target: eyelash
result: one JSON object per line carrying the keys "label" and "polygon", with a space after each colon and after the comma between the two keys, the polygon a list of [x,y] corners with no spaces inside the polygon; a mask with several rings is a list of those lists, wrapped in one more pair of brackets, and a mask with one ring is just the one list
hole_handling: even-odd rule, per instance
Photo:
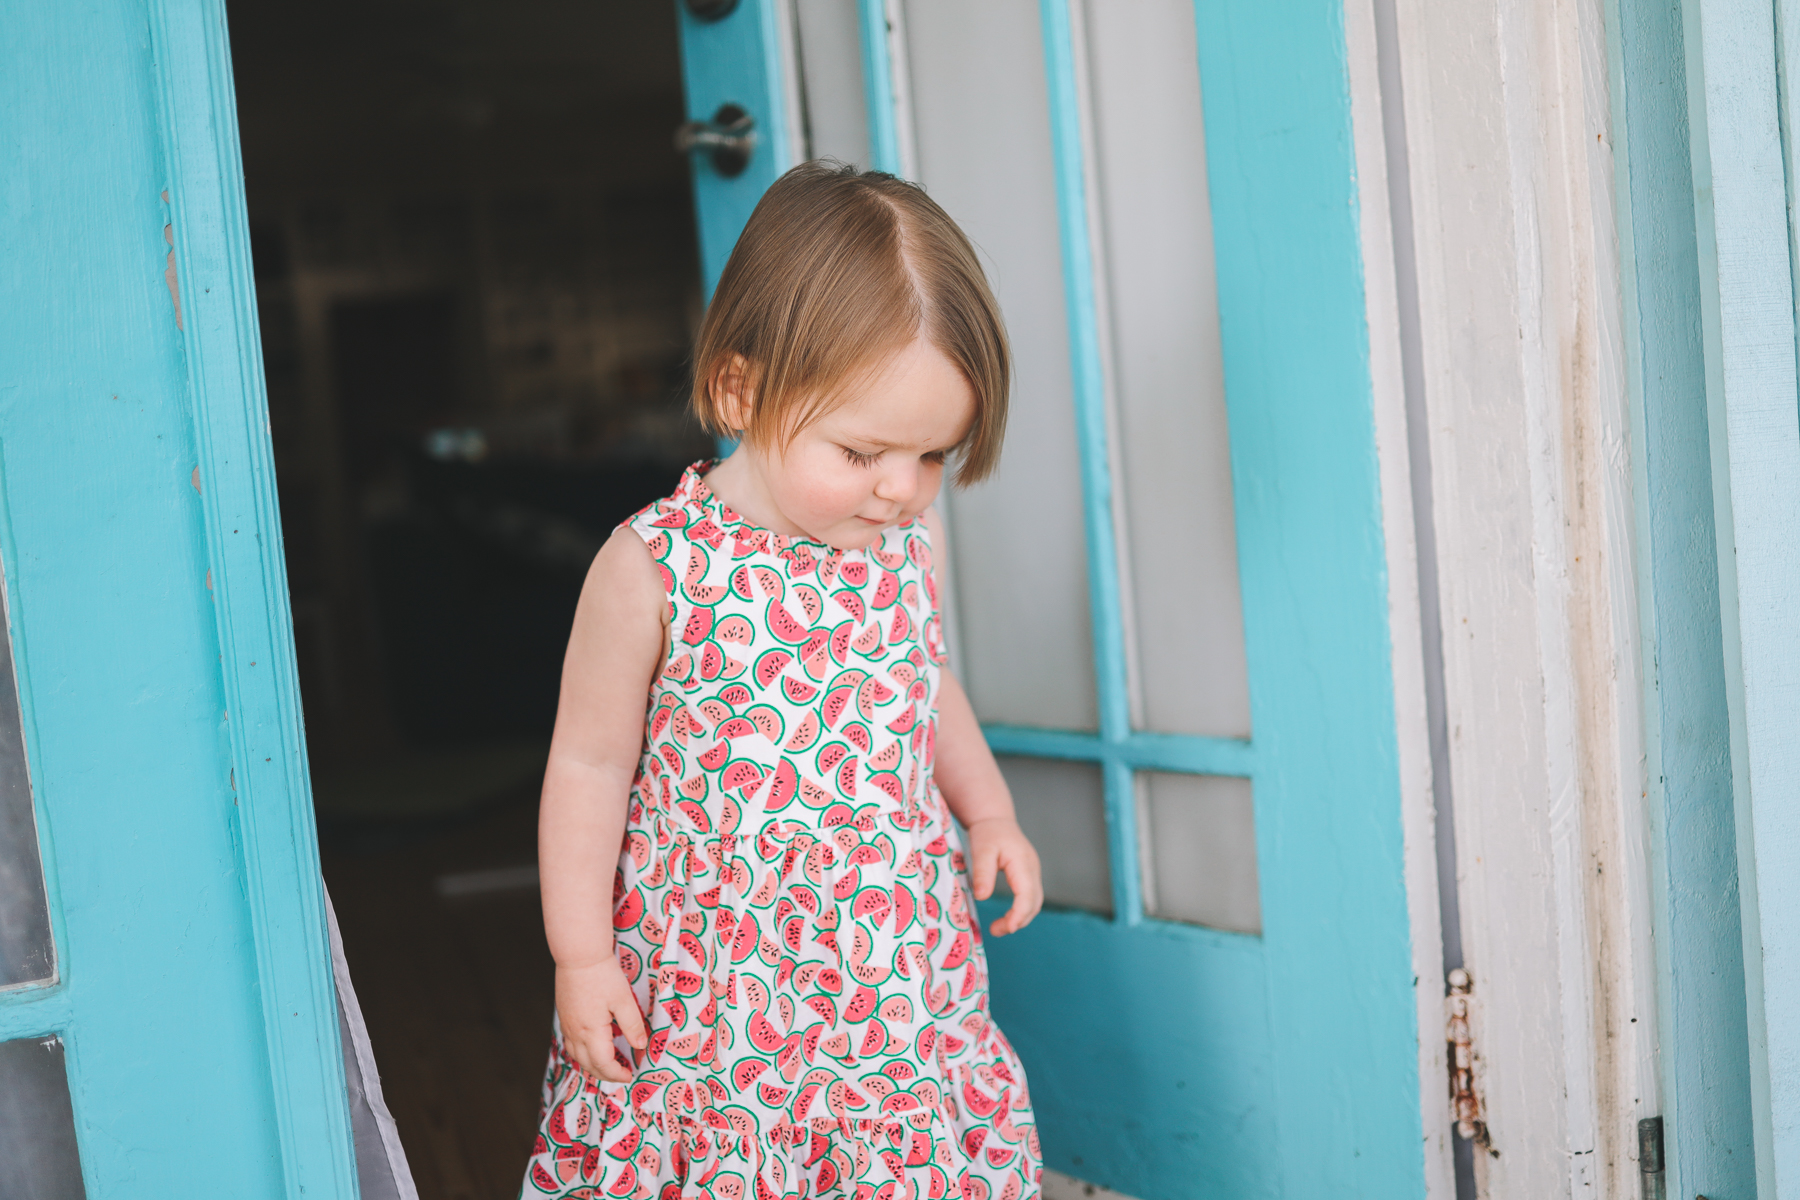
{"label": "eyelash", "polygon": [[[866,467],[874,464],[880,456],[879,454],[867,454],[856,451],[848,447],[841,447],[848,461],[853,465]],[[932,464],[941,465],[947,461],[948,453],[947,449],[929,452],[922,456],[923,460]]]}

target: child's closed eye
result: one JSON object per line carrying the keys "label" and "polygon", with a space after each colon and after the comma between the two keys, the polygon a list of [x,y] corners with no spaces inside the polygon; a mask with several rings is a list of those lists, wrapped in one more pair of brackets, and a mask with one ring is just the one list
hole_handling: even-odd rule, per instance
{"label": "child's closed eye", "polygon": [[[840,446],[847,460],[853,465],[864,467],[873,466],[882,456],[883,452],[878,451],[871,453],[861,452],[847,446]],[[947,461],[950,451],[946,449],[927,452],[920,456],[921,461],[934,465],[942,465]]]}

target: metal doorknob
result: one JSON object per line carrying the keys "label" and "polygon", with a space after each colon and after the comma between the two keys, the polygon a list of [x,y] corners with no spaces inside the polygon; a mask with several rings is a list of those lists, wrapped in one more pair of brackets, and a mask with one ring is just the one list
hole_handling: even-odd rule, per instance
{"label": "metal doorknob", "polygon": [[676,129],[674,143],[678,151],[706,150],[717,174],[729,178],[741,174],[751,160],[756,143],[755,122],[751,114],[739,105],[727,102],[717,109],[710,120],[687,122]]}

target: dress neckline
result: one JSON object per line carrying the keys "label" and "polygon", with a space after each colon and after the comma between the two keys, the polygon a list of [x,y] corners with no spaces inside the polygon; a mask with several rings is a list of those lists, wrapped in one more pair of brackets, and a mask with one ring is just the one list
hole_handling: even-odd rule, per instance
{"label": "dress neckline", "polygon": [[[758,524],[728,506],[706,481],[706,475],[722,461],[716,458],[699,460],[688,466],[677,492],[707,512],[722,530],[741,541],[760,542],[767,551],[778,556],[799,552],[817,560],[838,560],[847,555],[867,555],[868,549],[846,550],[806,536],[785,535]],[[919,522],[921,518],[915,517],[911,521],[884,528],[882,538],[871,545],[880,546],[888,528],[903,530]]]}

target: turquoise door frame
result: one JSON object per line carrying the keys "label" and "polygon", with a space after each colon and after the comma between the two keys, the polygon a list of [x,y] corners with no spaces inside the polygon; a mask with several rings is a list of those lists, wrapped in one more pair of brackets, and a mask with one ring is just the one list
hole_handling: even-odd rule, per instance
{"label": "turquoise door frame", "polygon": [[219,0],[108,0],[74,8],[9,0],[0,5],[0,109],[10,120],[0,151],[0,224],[8,269],[0,277],[7,336],[0,340],[0,546],[60,969],[53,984],[0,993],[0,1039],[54,1033],[64,1039],[86,1191],[90,1200],[207,1195],[351,1200],[357,1187],[302,734],[256,324],[224,9]]}
{"label": "turquoise door frame", "polygon": [[[1255,739],[1172,737],[1131,728],[1095,281],[1071,8],[1065,0],[1041,3],[1065,273],[1101,720],[1098,733],[989,726],[989,741],[998,752],[1099,764],[1105,780],[1114,917],[1048,911],[1025,933],[989,944],[997,1015],[1028,1063],[1049,1166],[1151,1200],[1180,1196],[1423,1195],[1424,1159],[1410,924],[1405,895],[1386,576],[1342,5],[1324,0],[1284,7],[1196,3]],[[1254,781],[1263,935],[1249,937],[1144,917],[1133,777],[1140,769],[1246,777]],[[784,102],[768,0],[746,0],[727,21],[705,28],[682,16],[691,88],[736,22],[735,52],[753,64],[771,112]],[[900,168],[885,0],[858,0],[874,163]],[[709,288],[753,197],[720,181],[696,158],[696,192]],[[698,116],[726,97],[710,85],[688,108]]]}
{"label": "turquoise door frame", "polygon": [[897,99],[894,85],[894,66],[891,42],[892,32],[888,10],[889,4],[899,0],[856,0],[859,37],[870,139],[871,165],[873,169],[896,175],[904,175],[896,108]]}
{"label": "turquoise door frame", "polygon": [[1800,14],[1788,0],[1765,4],[1723,0],[1684,0],[1685,60],[1712,495],[1717,543],[1717,578],[1740,906],[1750,1113],[1754,1134],[1757,1196],[1800,1198],[1800,1024],[1794,1020],[1800,987],[1800,748],[1792,733],[1800,721],[1800,613],[1800,557],[1794,554],[1795,531],[1800,528],[1800,373],[1796,361],[1794,213],[1800,190],[1791,173],[1800,164],[1793,71],[1800,68]]}
{"label": "turquoise door frame", "polygon": [[1791,83],[1800,64],[1800,15],[1791,3],[1685,0],[1678,6],[1615,5],[1609,13],[1624,287],[1637,453],[1641,612],[1647,663],[1646,723],[1653,844],[1666,1162],[1670,1195],[1800,1197],[1800,1034],[1793,1019],[1800,980],[1800,757],[1792,733],[1800,719],[1799,560],[1792,549],[1800,518],[1800,372],[1796,363],[1794,236],[1797,101]]}
{"label": "turquoise door frame", "polygon": [[1641,654],[1645,667],[1644,732],[1657,974],[1664,1158],[1671,1196],[1748,1197],[1758,1194],[1738,842],[1732,771],[1732,736],[1721,615],[1699,245],[1684,28],[1680,6],[1615,2],[1609,6],[1613,127],[1628,390],[1632,403]]}

